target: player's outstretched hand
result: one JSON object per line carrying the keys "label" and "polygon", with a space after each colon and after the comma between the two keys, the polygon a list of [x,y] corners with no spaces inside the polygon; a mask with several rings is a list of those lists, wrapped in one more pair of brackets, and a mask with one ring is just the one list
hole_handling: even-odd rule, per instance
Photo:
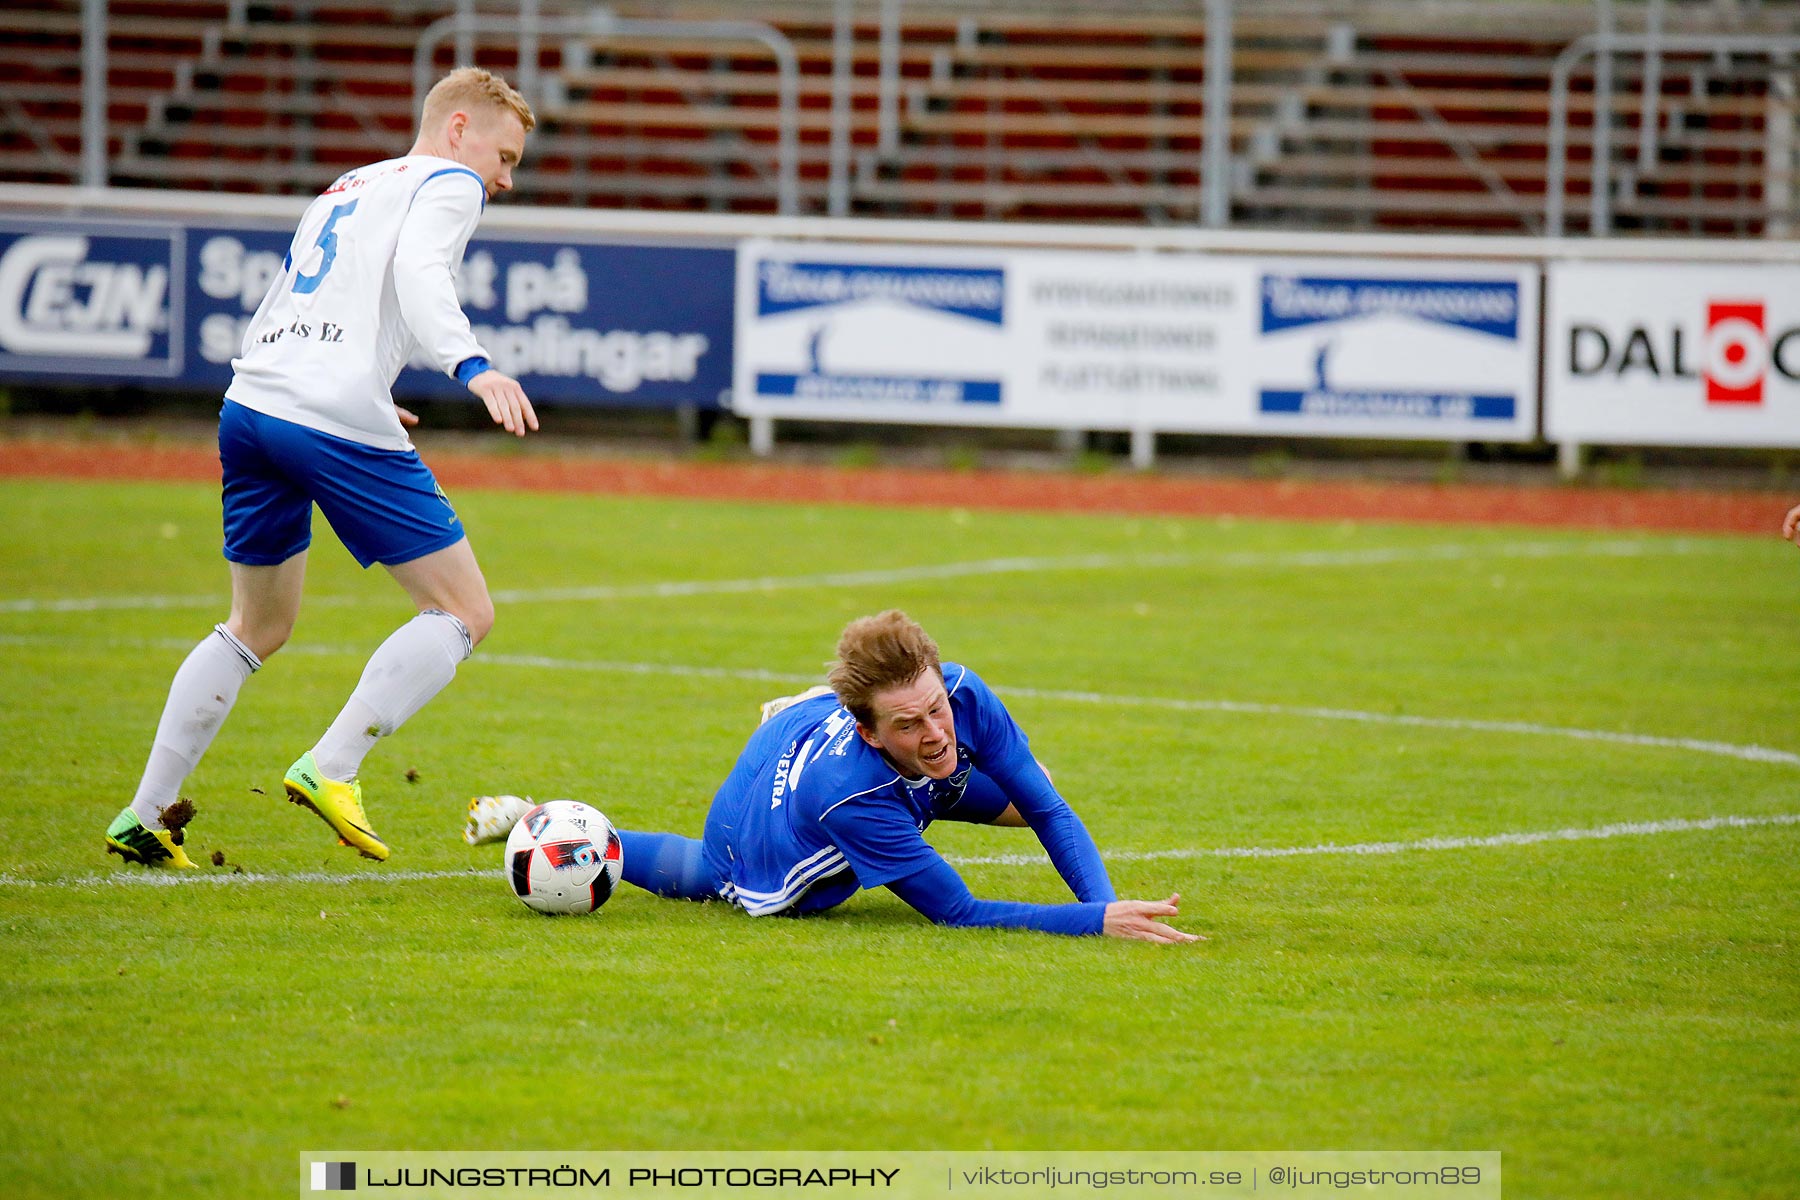
{"label": "player's outstretched hand", "polygon": [[394,407],[400,423],[407,428],[412,428],[420,425],[420,419],[415,413],[396,403]]}
{"label": "player's outstretched hand", "polygon": [[1107,936],[1166,943],[1176,943],[1206,940],[1203,936],[1184,932],[1162,923],[1159,918],[1178,916],[1179,894],[1174,894],[1165,902],[1123,900],[1109,903],[1105,909],[1103,931]]}
{"label": "player's outstretched hand", "polygon": [[1800,546],[1800,505],[1797,505],[1786,514],[1782,528],[1784,538],[1795,542]]}
{"label": "player's outstretched hand", "polygon": [[539,427],[533,408],[522,387],[517,381],[492,368],[473,377],[468,384],[469,389],[483,401],[493,420],[507,431],[523,438],[528,429],[535,432]]}

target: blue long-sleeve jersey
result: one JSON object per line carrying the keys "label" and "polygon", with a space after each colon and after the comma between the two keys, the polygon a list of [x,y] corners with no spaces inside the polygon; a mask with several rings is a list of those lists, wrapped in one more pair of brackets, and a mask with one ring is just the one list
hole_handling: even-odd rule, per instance
{"label": "blue long-sleeve jersey", "polygon": [[[1074,935],[1101,933],[1105,905],[1116,897],[1093,840],[1030,752],[1028,740],[991,689],[966,667],[947,662],[942,669],[958,741],[956,770],[945,780],[905,778],[882,753],[859,738],[852,715],[828,695],[794,705],[757,729],[712,803],[702,840],[708,869],[720,880],[719,894],[754,915],[813,912],[840,904],[859,889],[887,886],[931,920],[948,925],[1021,927]],[[973,897],[960,877],[926,841],[922,833],[936,819],[989,822],[1011,803],[1034,831],[1078,902],[1056,905],[985,901]]]}

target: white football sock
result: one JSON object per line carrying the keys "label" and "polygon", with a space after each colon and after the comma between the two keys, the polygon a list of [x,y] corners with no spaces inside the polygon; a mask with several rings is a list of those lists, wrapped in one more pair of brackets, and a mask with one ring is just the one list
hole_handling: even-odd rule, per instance
{"label": "white football sock", "polygon": [[151,751],[131,807],[146,828],[163,829],[160,812],[176,801],[181,784],[198,764],[231,709],[244,681],[261,666],[261,661],[221,624],[192,650],[173,678]]}
{"label": "white football sock", "polygon": [[453,679],[457,665],[473,652],[469,632],[457,616],[438,610],[426,610],[394,632],[374,653],[346,706],[313,749],[315,764],[326,778],[347,782],[356,780],[362,760],[379,739],[393,733]]}

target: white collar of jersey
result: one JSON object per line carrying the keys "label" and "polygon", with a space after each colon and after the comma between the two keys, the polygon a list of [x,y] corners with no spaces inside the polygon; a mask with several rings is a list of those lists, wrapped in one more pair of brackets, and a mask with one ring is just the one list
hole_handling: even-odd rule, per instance
{"label": "white collar of jersey", "polygon": [[930,777],[923,774],[917,777],[907,777],[884,749],[877,748],[877,752],[889,768],[894,770],[899,779],[911,791],[930,782]]}
{"label": "white collar of jersey", "polygon": [[[929,775],[923,774],[916,777],[907,777],[884,749],[877,749],[878,754],[889,767],[895,771],[898,778],[910,791],[923,787],[927,787],[934,781]],[[961,768],[964,749],[962,743],[957,742],[956,753],[959,769]],[[957,772],[951,775],[940,782],[950,783],[955,779]]]}

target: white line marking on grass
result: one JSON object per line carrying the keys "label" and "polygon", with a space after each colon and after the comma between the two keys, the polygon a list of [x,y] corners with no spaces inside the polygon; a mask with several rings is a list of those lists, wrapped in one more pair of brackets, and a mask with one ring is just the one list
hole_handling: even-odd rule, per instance
{"label": "white line marking on grass", "polygon": [[[1766,747],[1699,739],[1547,725],[1520,721],[1393,714],[1313,706],[1295,706],[1242,701],[1190,699],[991,685],[1002,696],[1096,705],[1150,708],[1167,711],[1253,715],[1546,737],[1693,752],[1750,761],[1800,767],[1800,753]],[[472,664],[563,671],[746,681],[801,687],[822,682],[818,675],[780,672],[762,669],[598,660],[577,660],[535,655],[480,653],[470,660]],[[0,635],[0,645],[67,645],[187,651],[194,643],[180,639],[77,639],[46,635]],[[367,658],[368,648],[325,645],[296,645],[281,651],[290,656]]]}
{"label": "white line marking on grass", "polygon": [[[535,589],[501,589],[491,594],[497,603],[589,602],[628,599],[753,594],[811,588],[847,588],[992,575],[1149,568],[1208,567],[1231,569],[1307,569],[1505,558],[1543,559],[1567,557],[1622,558],[1716,552],[1725,544],[1682,539],[1636,540],[1617,539],[1604,541],[1532,542],[1489,545],[1452,543],[1420,547],[1384,547],[1341,551],[1103,554],[1000,558],[861,571],[719,580],[667,581],[630,585]],[[224,595],[160,596],[124,596],[0,599],[0,614],[219,608],[229,603]],[[310,606],[349,607],[392,603],[390,594],[310,596],[305,602]]]}
{"label": "white line marking on grass", "polygon": [[[1102,852],[1106,861],[1133,862],[1211,858],[1269,859],[1327,855],[1376,856],[1416,852],[1531,845],[1559,841],[1580,841],[1710,830],[1800,825],[1800,814],[1781,814],[1766,816],[1722,816],[1706,818],[1620,823],[1591,828],[1575,828],[1484,836],[1436,837],[1404,842],[1332,843],[1293,847],[1226,847],[1133,852]],[[948,860],[959,865],[1049,865],[1045,855],[959,856]]]}
{"label": "white line marking on grass", "polygon": [[290,873],[238,872],[209,873],[158,868],[143,870],[126,870],[116,874],[84,876],[50,880],[33,880],[0,873],[0,887],[41,888],[82,888],[119,885],[161,887],[200,885],[303,884],[342,885],[365,883],[406,883],[468,878],[503,878],[504,872],[499,869],[471,869],[451,871],[370,871],[354,873],[307,871]]}
{"label": "white line marking on grass", "polygon": [[0,613],[79,612],[90,612],[106,610],[149,610],[224,607],[230,602],[227,595],[170,596],[105,596],[69,598],[23,599],[0,601]]}
{"label": "white line marking on grass", "polygon": [[1377,713],[1356,710],[1216,700],[1198,700],[1000,686],[993,689],[1003,695],[1101,705],[1138,706],[1169,710],[1280,716],[1440,729],[1559,737],[1616,744],[1676,749],[1753,761],[1800,766],[1800,754],[1756,745],[1742,745],[1702,739],[1671,737],[1538,724],[1530,722]]}
{"label": "white line marking on grass", "polygon": [[1638,540],[1510,543],[1488,546],[1455,543],[1421,547],[1384,547],[1338,551],[1201,553],[1185,552],[1051,556],[1024,556],[813,575],[494,592],[496,602],[582,601],[752,593],[819,587],[853,587],[991,575],[1172,567],[1275,568],[1321,568],[1464,560],[1474,558],[1631,557],[1651,553],[1688,554],[1713,545],[1682,539],[1661,542]]}
{"label": "white line marking on grass", "polygon": [[480,657],[496,665],[551,670],[730,680],[806,686],[823,683],[822,677],[816,674],[787,673],[755,668],[728,668],[691,665],[593,660],[574,660],[532,655],[494,654]]}
{"label": "white line marking on grass", "polygon": [[[1108,862],[1137,862],[1215,858],[1275,859],[1308,856],[1383,856],[1417,852],[1520,846],[1562,841],[1583,841],[1684,832],[1800,825],[1800,814],[1777,814],[1765,816],[1735,816],[1618,823],[1597,827],[1478,836],[1438,837],[1403,842],[1333,843],[1292,847],[1234,847],[1102,852]],[[503,878],[502,870],[398,871],[369,870],[355,873],[298,872],[287,875],[253,872],[210,874],[171,871],[164,869],[37,881],[0,873],[0,888],[82,888],[112,886],[150,886],[292,884],[339,885]],[[995,855],[991,856],[945,856],[954,865],[1037,866],[1050,865],[1045,855]]]}

